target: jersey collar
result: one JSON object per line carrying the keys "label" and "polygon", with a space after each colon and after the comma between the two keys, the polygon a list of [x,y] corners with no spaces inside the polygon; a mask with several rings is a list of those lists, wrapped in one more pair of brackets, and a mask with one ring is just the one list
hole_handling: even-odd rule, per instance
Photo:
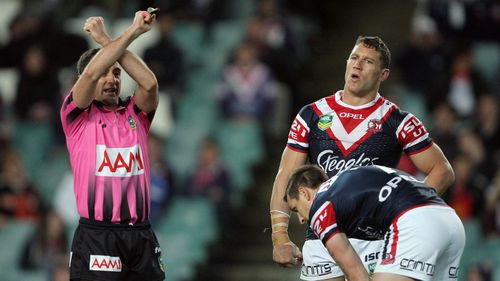
{"label": "jersey collar", "polygon": [[[105,106],[101,101],[93,100],[93,104],[102,111],[109,112],[113,111],[109,109],[105,107]],[[119,97],[118,106],[116,110],[117,111],[121,111],[126,109],[126,101],[124,101],[120,98]]]}
{"label": "jersey collar", "polygon": [[377,102],[381,97],[381,96],[377,91],[377,94],[373,100],[368,103],[361,105],[357,106],[353,106],[346,103],[342,101],[341,96],[342,98],[342,90],[339,90],[334,94],[335,100],[341,106],[356,110],[367,108],[368,108],[376,104]]}

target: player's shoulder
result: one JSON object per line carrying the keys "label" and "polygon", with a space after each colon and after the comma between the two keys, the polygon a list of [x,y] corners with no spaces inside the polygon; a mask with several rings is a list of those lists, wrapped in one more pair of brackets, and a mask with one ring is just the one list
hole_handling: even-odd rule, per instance
{"label": "player's shoulder", "polygon": [[419,119],[411,112],[403,109],[399,107],[396,103],[389,100],[385,98],[383,98],[383,104],[392,108],[388,121],[392,124],[397,127],[402,125],[402,123],[406,123],[411,119]]}

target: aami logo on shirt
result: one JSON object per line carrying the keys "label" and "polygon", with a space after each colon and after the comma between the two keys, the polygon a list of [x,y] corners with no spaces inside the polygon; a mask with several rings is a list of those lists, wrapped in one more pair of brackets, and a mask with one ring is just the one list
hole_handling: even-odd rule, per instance
{"label": "aami logo on shirt", "polygon": [[119,257],[108,256],[98,255],[90,255],[89,270],[94,271],[102,271],[117,272],[121,272],[122,270],[122,265],[121,261]]}
{"label": "aami logo on shirt", "polygon": [[97,155],[96,160],[96,176],[103,176],[126,177],[130,176],[144,174],[144,168],[143,155],[140,146],[136,145],[132,147],[122,148],[108,148],[104,145],[97,145],[96,148]]}

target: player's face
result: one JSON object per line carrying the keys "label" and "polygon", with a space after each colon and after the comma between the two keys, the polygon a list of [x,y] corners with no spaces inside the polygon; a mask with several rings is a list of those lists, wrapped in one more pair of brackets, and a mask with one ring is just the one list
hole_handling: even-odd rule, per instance
{"label": "player's face", "polygon": [[288,202],[290,209],[294,212],[296,212],[300,223],[304,224],[308,222],[310,208],[312,201],[308,200],[308,196],[304,195],[301,191],[299,194],[299,198],[297,199],[288,197]]}
{"label": "player's face", "polygon": [[98,79],[96,90],[97,88],[95,99],[102,102],[107,106],[116,106],[118,103],[118,98],[120,93],[121,79],[120,74],[121,76],[121,70],[117,62],[110,67],[105,74],[104,74]]}
{"label": "player's face", "polygon": [[381,82],[388,78],[389,70],[390,69],[382,68],[380,54],[375,49],[365,46],[362,42],[354,47],[346,63],[345,80],[345,90],[357,96],[364,96],[370,93],[377,92]]}

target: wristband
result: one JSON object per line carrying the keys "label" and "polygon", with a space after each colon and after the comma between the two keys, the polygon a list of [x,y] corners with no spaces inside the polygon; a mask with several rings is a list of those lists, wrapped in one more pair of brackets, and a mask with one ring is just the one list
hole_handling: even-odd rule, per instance
{"label": "wristband", "polygon": [[278,210],[270,210],[271,217],[272,231],[272,240],[273,246],[277,246],[285,244],[290,243],[290,240],[288,234],[288,228],[290,216],[288,213]]}

